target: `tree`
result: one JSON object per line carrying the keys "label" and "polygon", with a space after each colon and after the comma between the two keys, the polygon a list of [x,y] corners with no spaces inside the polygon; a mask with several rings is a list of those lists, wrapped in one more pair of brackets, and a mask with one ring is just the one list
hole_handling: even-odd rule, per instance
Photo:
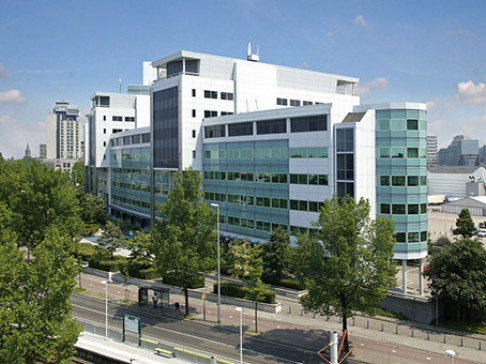
{"label": "tree", "polygon": [[114,255],[114,252],[118,249],[122,247],[125,240],[125,238],[121,230],[117,225],[110,221],[108,221],[102,233],[101,237],[97,239],[98,245],[102,250],[108,252],[108,253],[112,259]]}
{"label": "tree", "polygon": [[[396,283],[396,270],[393,258],[393,249],[395,242],[393,237],[394,229],[393,222],[380,216],[374,222],[369,218],[370,208],[368,201],[361,199],[357,204],[353,198],[348,196],[339,201],[335,195],[331,200],[325,201],[316,226],[319,230],[318,236],[300,235],[298,239],[298,248],[296,256],[296,274],[307,289],[309,293],[300,300],[305,310],[314,310],[321,315],[336,315],[342,317],[342,330],[347,331],[347,319],[353,316],[355,311],[374,314],[390,287]],[[345,350],[349,351],[348,335],[346,336]]]}
{"label": "tree", "polygon": [[69,248],[71,244],[70,239],[62,236],[56,227],[51,226],[46,232],[44,241],[38,244],[33,250],[33,258],[30,266],[23,258],[23,252],[14,245],[14,234],[8,229],[2,229],[0,240],[0,315],[0,363],[32,363],[43,362],[55,363],[68,362],[75,352],[74,346],[80,332],[80,328],[71,314],[72,307],[69,298],[75,285],[74,278],[77,272],[74,258],[70,255]]}
{"label": "tree", "polygon": [[80,160],[73,164],[72,170],[71,177],[74,181],[74,182],[79,189],[82,190],[84,189],[84,160]]}
{"label": "tree", "polygon": [[246,237],[241,240],[233,240],[228,244],[227,261],[229,267],[227,272],[233,277],[243,278],[247,277],[250,271],[250,252],[252,247],[250,243]]}
{"label": "tree", "polygon": [[156,261],[156,266],[164,278],[173,271],[177,285],[183,290],[185,297],[185,314],[189,315],[189,304],[188,289],[191,284],[196,281],[200,274],[214,263],[216,243],[216,235],[214,228],[216,221],[216,214],[203,202],[202,181],[200,173],[191,169],[182,172],[175,172],[175,184],[163,205],[157,207],[162,219],[157,220],[153,231],[154,237],[154,253]]}
{"label": "tree", "polygon": [[258,333],[257,315],[258,309],[258,302],[264,299],[265,295],[268,290],[269,286],[264,284],[262,280],[263,269],[261,252],[262,253],[262,245],[257,245],[251,246],[250,244],[249,255],[248,253],[249,269],[248,274],[245,280],[245,285],[247,289],[245,296],[245,300],[246,299],[252,300],[255,304],[255,332]]}
{"label": "tree", "polygon": [[264,258],[265,266],[269,273],[273,275],[276,279],[281,279],[283,275],[288,273],[290,253],[289,247],[290,245],[290,237],[284,228],[280,227],[271,232],[270,238],[265,248]]}
{"label": "tree", "polygon": [[430,287],[434,295],[438,295],[440,299],[447,303],[447,307],[451,308],[457,319],[473,319],[475,314],[485,312],[486,308],[486,251],[481,242],[477,240],[468,238],[458,239],[458,240],[450,245],[443,246],[439,253],[431,257],[430,262],[430,269],[424,272],[425,276],[429,277],[430,281]]}
{"label": "tree", "polygon": [[143,266],[151,266],[153,263],[153,257],[152,253],[153,247],[153,240],[152,235],[148,232],[138,230],[134,238],[127,241],[127,247],[131,250],[130,257],[139,264]]}
{"label": "tree", "polygon": [[462,209],[456,221],[456,229],[453,230],[453,234],[456,235],[461,235],[466,238],[473,236],[473,233],[476,229],[473,221],[471,217],[470,212],[468,209]]}
{"label": "tree", "polygon": [[80,216],[85,224],[106,224],[106,208],[103,201],[102,197],[95,196],[90,193],[82,193],[79,195],[80,211]]}

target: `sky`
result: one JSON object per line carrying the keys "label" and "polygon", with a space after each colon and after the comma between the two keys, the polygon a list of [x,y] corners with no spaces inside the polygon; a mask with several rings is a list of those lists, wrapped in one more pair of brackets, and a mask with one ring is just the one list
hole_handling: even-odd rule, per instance
{"label": "sky", "polygon": [[478,139],[481,147],[486,141],[486,0],[451,1],[345,0],[336,1],[314,0],[156,0],[132,1],[124,0],[44,1],[0,0],[0,151],[5,158],[21,158],[29,142],[33,157],[39,155],[39,144],[45,142],[46,116],[52,109],[54,102],[62,99],[80,106],[83,122],[89,109],[90,96],[96,91],[118,92],[120,76],[125,92],[127,84],[142,84],[142,62],[156,60],[181,50],[186,50],[245,59],[248,40],[259,45],[260,62],[276,64],[359,78],[362,104],[386,102],[423,102],[428,106],[428,134],[438,136],[440,147],[446,147],[455,135],[461,134]]}

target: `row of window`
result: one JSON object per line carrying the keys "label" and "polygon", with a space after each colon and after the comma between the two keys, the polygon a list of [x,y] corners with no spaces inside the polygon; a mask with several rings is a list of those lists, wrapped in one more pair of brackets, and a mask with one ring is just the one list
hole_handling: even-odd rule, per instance
{"label": "row of window", "polygon": [[[204,118],[218,117],[218,111],[214,110],[204,110]],[[220,111],[220,116],[233,115],[233,112]],[[196,111],[197,110],[193,109],[193,117],[196,117]]]}
{"label": "row of window", "polygon": [[427,176],[379,176],[379,186],[408,186],[412,187],[421,186],[427,186]]}
{"label": "row of window", "polygon": [[[204,93],[204,97],[207,98],[214,99],[218,99],[218,93],[217,91],[205,90]],[[234,94],[229,92],[220,92],[220,99],[223,100],[230,100],[230,101],[234,99]],[[193,92],[193,96],[195,96],[194,94]]]}
{"label": "row of window", "polygon": [[396,232],[395,234],[395,238],[397,243],[409,243],[413,243],[424,242],[428,240],[427,237],[427,231],[422,231],[420,232]]}
{"label": "row of window", "polygon": [[141,207],[145,209],[150,209],[150,204],[149,202],[141,201],[137,199],[133,199],[121,196],[113,195],[112,196],[112,200],[117,203],[122,205],[127,204],[129,205]]}
{"label": "row of window", "polygon": [[150,143],[150,134],[146,133],[148,134],[141,134],[123,137],[111,139],[111,146],[117,146],[130,145],[146,143]]}
{"label": "row of window", "polygon": [[389,120],[377,120],[377,129],[381,131],[393,130],[393,131],[416,130],[421,130],[426,131],[426,120],[408,119],[393,119]]}
{"label": "row of window", "polygon": [[230,172],[208,171],[204,171],[204,179],[207,180],[233,181],[240,182],[240,181],[247,182],[279,183],[287,183],[289,178],[291,184],[316,185],[328,186],[328,175],[308,174],[290,174],[289,176],[285,173],[279,173],[259,172],[255,173],[251,172]]}
{"label": "row of window", "polygon": [[[279,105],[284,106],[288,106],[290,103],[290,106],[301,106],[301,100],[292,99],[288,100],[287,98],[277,98],[276,100],[276,104]],[[309,105],[313,105],[313,102],[304,100],[303,102],[302,100],[302,105],[305,106]],[[315,104],[320,104],[319,102],[315,102]]]}
{"label": "row of window", "polygon": [[377,153],[378,151],[378,157],[383,159],[386,158],[394,158],[392,159],[401,158],[426,158],[426,148],[421,148],[411,147],[407,148],[403,147],[379,147]]}
{"label": "row of window", "polygon": [[[292,133],[319,131],[327,131],[327,115],[314,115],[312,116],[298,117],[290,119],[290,128]],[[264,120],[256,122],[256,129],[257,135],[279,134],[283,134],[287,133],[287,123],[286,119],[276,119],[272,120]],[[243,136],[249,136],[254,134],[254,122],[248,122],[228,124],[228,137]],[[207,138],[226,137],[226,130],[225,125],[217,125],[205,127],[205,137]],[[217,111],[205,110],[205,117],[213,117],[217,116]]]}
{"label": "row of window", "polygon": [[255,158],[256,159],[288,159],[287,148],[259,148],[255,150],[253,149],[238,149],[218,150],[204,151],[204,158],[209,159],[241,159],[246,160]]}
{"label": "row of window", "polygon": [[326,147],[311,147],[307,148],[290,148],[290,158],[328,158],[328,148]]}
{"label": "row of window", "polygon": [[[112,116],[112,121],[123,121],[123,116]],[[135,121],[135,117],[130,117],[126,116],[124,118],[126,123],[127,122],[133,122]],[[103,116],[103,121],[106,121],[106,115]]]}
{"label": "row of window", "polygon": [[381,203],[380,206],[380,213],[385,214],[404,215],[408,215],[427,214],[427,203],[417,204],[393,204]]}

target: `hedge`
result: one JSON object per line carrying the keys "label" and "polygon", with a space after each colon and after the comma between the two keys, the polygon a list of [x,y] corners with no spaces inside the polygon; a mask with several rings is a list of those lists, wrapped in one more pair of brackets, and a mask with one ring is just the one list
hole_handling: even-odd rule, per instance
{"label": "hedge", "polygon": [[89,260],[89,267],[102,270],[105,271],[116,272],[120,271],[120,269],[121,265],[125,263],[126,259],[123,257],[116,256],[112,259],[108,259],[104,258],[99,259],[97,258],[93,258]]}
{"label": "hedge", "polygon": [[[247,287],[239,285],[238,284],[224,281],[221,281],[221,294],[232,297],[242,298],[244,299],[246,294],[249,289]],[[265,294],[265,298],[259,302],[272,304],[276,304],[276,297],[275,292],[271,291],[272,290],[267,290]],[[213,292],[217,294],[218,283],[216,282],[213,287]]]}
{"label": "hedge", "polygon": [[77,257],[81,257],[82,260],[84,260],[88,261],[96,256],[98,252],[95,245],[93,245],[89,243],[79,243],[77,249]]}
{"label": "hedge", "polygon": [[[164,276],[163,279],[163,283],[170,285],[177,286],[178,286],[177,279],[177,275],[175,272],[171,272]],[[188,288],[192,289],[196,289],[205,287],[205,280],[204,276],[200,275],[194,281],[190,283]]]}
{"label": "hedge", "polygon": [[277,278],[273,275],[269,274],[264,274],[262,277],[262,281],[265,283],[270,284],[276,286],[288,288],[298,290],[302,290],[304,289],[302,285],[299,281],[291,279],[281,279]]}
{"label": "hedge", "polygon": [[98,223],[97,225],[96,223],[94,224],[85,224],[83,228],[82,227],[81,235],[84,236],[91,236],[98,231],[100,227]]}
{"label": "hedge", "polygon": [[146,264],[140,264],[135,261],[131,260],[128,263],[128,272],[129,276],[142,279],[151,279],[160,278],[161,275],[158,273],[154,267]]}

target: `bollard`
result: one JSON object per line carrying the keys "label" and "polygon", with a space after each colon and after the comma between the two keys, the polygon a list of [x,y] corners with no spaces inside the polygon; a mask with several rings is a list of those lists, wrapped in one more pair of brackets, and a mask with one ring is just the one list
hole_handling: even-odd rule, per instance
{"label": "bollard", "polygon": [[304,309],[301,309],[301,316],[305,315],[304,314]]}
{"label": "bollard", "polygon": [[412,328],[411,331],[411,337],[414,337],[414,328]]}
{"label": "bollard", "polygon": [[367,327],[365,328],[369,329],[369,320],[367,320]]}
{"label": "bollard", "polygon": [[340,325],[342,323],[342,319],[340,316],[338,321]]}
{"label": "bollard", "polygon": [[398,325],[396,325],[396,332],[397,336],[399,331],[398,330]]}
{"label": "bollard", "polygon": [[430,333],[431,332],[427,331],[427,340],[430,340]]}
{"label": "bollard", "polygon": [[329,321],[330,317],[328,315],[326,318],[326,321]]}
{"label": "bollard", "polygon": [[316,312],[314,309],[313,314],[313,318],[316,318]]}
{"label": "bollard", "polygon": [[478,350],[482,350],[482,343],[483,342],[479,341],[478,348]]}
{"label": "bollard", "polygon": [[446,334],[444,334],[443,343],[446,344],[447,343]]}
{"label": "bollard", "polygon": [[382,322],[381,327],[381,332],[384,332],[384,325]]}
{"label": "bollard", "polygon": [[461,338],[461,342],[460,346],[463,347],[464,347],[464,342],[463,338]]}
{"label": "bollard", "polygon": [[291,306],[289,306],[288,309],[288,314],[291,314]]}
{"label": "bollard", "polygon": [[352,325],[355,326],[355,318],[353,318]]}

